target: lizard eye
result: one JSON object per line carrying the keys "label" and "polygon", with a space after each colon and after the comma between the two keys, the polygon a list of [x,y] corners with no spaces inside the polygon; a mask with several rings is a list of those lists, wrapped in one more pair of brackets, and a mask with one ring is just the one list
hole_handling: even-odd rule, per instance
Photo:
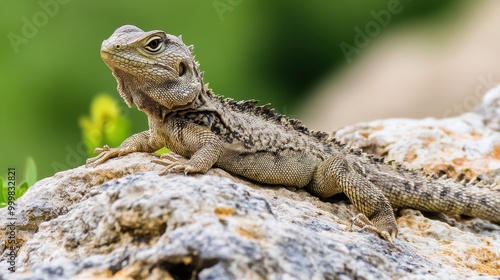
{"label": "lizard eye", "polygon": [[157,36],[150,38],[146,44],[145,48],[149,51],[153,53],[157,52],[161,50],[162,46],[163,39],[161,37]]}

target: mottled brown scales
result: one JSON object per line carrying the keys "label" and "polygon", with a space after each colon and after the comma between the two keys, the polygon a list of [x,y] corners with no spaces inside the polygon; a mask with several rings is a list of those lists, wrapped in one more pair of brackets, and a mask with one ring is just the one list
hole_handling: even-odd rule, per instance
{"label": "mottled brown scales", "polygon": [[260,183],[300,187],[306,187],[311,193],[325,198],[343,191],[361,213],[352,222],[374,232],[389,240],[398,234],[392,207],[410,207],[422,210],[474,216],[500,223],[500,191],[464,185],[450,180],[430,178],[419,172],[408,170],[395,163],[387,163],[382,160],[344,146],[324,133],[310,131],[298,121],[276,113],[269,105],[257,106],[257,100],[236,101],[215,95],[203,81],[203,75],[192,54],[192,46],[186,46],[181,39],[159,30],[146,32],[134,26],[129,25],[118,28],[102,45],[101,56],[112,72],[118,83],[118,91],[129,107],[134,104],[148,116],[149,130],[131,136],[116,148],[105,147],[96,150],[98,156],[87,161],[88,166],[100,164],[110,158],[134,152],[153,152],[164,147],[190,160],[183,164],[171,155],[164,156],[164,160],[156,162],[166,166],[160,174],[169,172],[206,173],[213,165]]}

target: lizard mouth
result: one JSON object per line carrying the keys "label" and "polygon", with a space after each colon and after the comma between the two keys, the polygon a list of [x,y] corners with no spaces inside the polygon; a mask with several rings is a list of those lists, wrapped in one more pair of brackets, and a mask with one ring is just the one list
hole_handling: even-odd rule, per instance
{"label": "lizard mouth", "polygon": [[[154,61],[156,62],[139,61],[132,59],[129,57],[121,55],[118,53],[114,52],[108,48],[104,46],[105,47],[102,47],[100,52],[101,56],[101,57],[106,64],[111,63],[116,67],[119,67],[121,63],[120,64],[116,64],[111,61],[115,61],[122,62],[124,61],[129,62],[125,64],[132,66],[135,62],[139,62],[143,64],[144,66],[140,68],[143,68],[147,65],[152,65],[166,70],[170,72],[179,72],[178,70],[170,66],[160,62]],[[122,69],[126,71],[128,69]]]}
{"label": "lizard mouth", "polygon": [[107,64],[107,62],[111,60],[114,56],[117,56],[114,53],[107,48],[106,47],[102,47],[100,51],[100,54],[103,61]]}
{"label": "lizard mouth", "polygon": [[169,72],[173,73],[178,72],[178,70],[166,64],[157,62],[153,62],[155,63],[152,63],[152,65],[157,66],[160,68],[162,68],[168,71]]}
{"label": "lizard mouth", "polygon": [[[118,54],[120,53],[115,52],[109,47],[105,45],[105,42],[103,42],[103,46],[101,47],[100,54],[103,61],[108,65],[112,64],[116,67],[119,67],[119,65],[112,62],[113,61],[120,61],[118,62],[128,61],[127,65],[133,65],[134,60],[129,57]],[[171,66],[157,61],[152,62],[143,61],[139,61],[144,63],[142,69],[147,65],[151,65],[165,70],[171,73],[176,73],[179,77],[183,76],[186,72],[187,68],[186,64],[183,62],[179,62],[177,69]],[[127,68],[122,70],[127,71]]]}

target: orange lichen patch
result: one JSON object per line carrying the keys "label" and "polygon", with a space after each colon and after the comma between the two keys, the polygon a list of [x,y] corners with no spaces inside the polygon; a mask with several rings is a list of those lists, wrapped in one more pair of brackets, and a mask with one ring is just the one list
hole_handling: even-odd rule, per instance
{"label": "orange lichen patch", "polygon": [[85,275],[86,278],[84,279],[110,279],[110,277],[116,277],[119,279],[123,279],[127,280],[128,279],[132,280],[133,278],[123,269],[114,274],[113,273],[112,271],[107,270],[101,273],[97,274],[97,273],[90,275]]}
{"label": "orange lichen patch", "polygon": [[359,135],[363,137],[364,138],[368,138],[369,137],[371,133],[369,132],[359,132]]}
{"label": "orange lichen patch", "polygon": [[401,217],[397,218],[397,223],[398,227],[403,227],[401,226],[406,225],[408,227],[413,229],[415,224],[413,220],[404,217]]}
{"label": "orange lichen patch", "polygon": [[14,248],[11,246],[15,246],[16,255],[19,252],[26,242],[26,240],[20,238],[16,238],[14,243],[12,243],[12,240],[7,238],[3,240],[3,244],[5,244],[4,249],[3,251],[0,251],[0,253],[4,253],[5,251],[6,250],[10,250]]}
{"label": "orange lichen patch", "polygon": [[456,158],[452,160],[452,163],[458,167],[463,166],[470,163],[468,159],[463,157],[461,158]]}
{"label": "orange lichen patch", "polygon": [[450,136],[454,134],[453,132],[445,128],[441,127],[438,128],[443,131],[446,135]]}
{"label": "orange lichen patch", "polygon": [[183,264],[187,265],[193,262],[193,258],[190,256],[186,256],[182,257],[182,260]]}
{"label": "orange lichen patch", "polygon": [[467,250],[466,254],[469,258],[472,257],[479,263],[473,265],[469,263],[469,267],[475,271],[484,273],[490,275],[496,275],[496,276],[500,275],[500,263],[497,261],[500,259],[500,255],[497,253],[492,251],[487,248],[483,247],[475,247]]}
{"label": "orange lichen patch", "polygon": [[422,137],[421,139],[424,143],[427,146],[434,143],[437,140],[433,137]]}
{"label": "orange lichen patch", "polygon": [[[448,256],[456,261],[449,263],[454,266],[463,265],[469,269],[479,273],[483,273],[489,275],[500,275],[500,263],[497,261],[500,259],[500,255],[497,253],[484,246],[476,246],[472,247],[469,247],[464,250],[458,250],[455,247],[447,249],[442,250],[441,254]],[[475,260],[472,262],[469,260]]]}
{"label": "orange lichen patch", "polygon": [[422,236],[430,229],[431,225],[428,221],[422,219],[414,215],[403,215],[405,216],[398,217],[397,220],[397,224],[400,228],[404,226],[408,228],[412,229],[414,234]]}
{"label": "orange lichen patch", "polygon": [[222,207],[217,207],[214,209],[214,213],[220,218],[224,218],[223,217],[232,215],[235,213],[235,209],[231,207],[227,207],[221,206]]}
{"label": "orange lichen patch", "polygon": [[495,159],[500,159],[500,145],[496,145],[493,147],[493,151],[489,155]]}
{"label": "orange lichen patch", "polygon": [[407,162],[411,162],[415,160],[418,156],[417,152],[416,154],[416,149],[410,149],[406,155],[405,154],[405,158],[404,161]]}
{"label": "orange lichen patch", "polygon": [[479,140],[483,138],[483,134],[478,132],[471,132],[470,135],[473,140]]}
{"label": "orange lichen patch", "polygon": [[236,233],[246,238],[253,239],[259,239],[260,237],[260,236],[257,232],[257,230],[253,227],[248,226],[244,228],[240,226],[235,228]]}

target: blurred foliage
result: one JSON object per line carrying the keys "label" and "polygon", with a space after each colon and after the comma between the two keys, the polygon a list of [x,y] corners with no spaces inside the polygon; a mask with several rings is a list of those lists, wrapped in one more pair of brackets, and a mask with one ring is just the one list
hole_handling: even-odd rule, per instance
{"label": "blurred foliage", "polygon": [[10,186],[9,183],[14,182],[14,201],[23,195],[27,190],[30,187],[36,182],[37,178],[37,171],[35,161],[31,158],[26,159],[25,172],[24,180],[23,180],[18,183],[17,169],[13,172],[15,173],[9,172],[4,177],[0,177],[0,208],[8,206],[9,198],[12,202],[12,183]]}
{"label": "blurred foliage", "polygon": [[119,107],[113,98],[105,94],[99,94],[91,101],[90,117],[85,116],[80,118],[80,126],[82,130],[82,137],[88,152],[89,157],[95,156],[93,152],[96,147],[101,147],[106,144],[112,147],[115,147],[121,144],[130,134],[130,120],[119,113]]}
{"label": "blurred foliage", "polygon": [[[82,131],[82,140],[84,143],[87,150],[87,154],[90,158],[96,156],[93,151],[94,151],[96,147],[102,147],[105,145],[112,147],[117,147],[127,138],[131,135],[130,130],[130,121],[126,114],[122,113],[115,99],[108,95],[103,93],[101,93],[94,97],[90,106],[90,116],[86,116],[80,117],[79,123]],[[158,154],[168,153],[169,149],[163,148],[155,152]]]}
{"label": "blurred foliage", "polygon": [[[116,83],[109,70],[100,59],[99,50],[102,40],[107,39],[117,27],[126,24],[133,24],[145,30],[160,29],[175,35],[182,34],[186,43],[195,45],[196,56],[205,72],[205,79],[216,93],[238,99],[259,99],[264,103],[271,102],[278,111],[294,116],[295,109],[307,95],[309,90],[330,72],[345,67],[347,63],[339,46],[342,41],[353,45],[354,27],[362,27],[374,18],[370,12],[384,9],[395,0],[325,1],[231,1],[227,0],[193,1],[154,0],[132,1],[21,0],[1,2],[0,32],[4,38],[0,42],[2,101],[3,108],[0,112],[0,124],[4,133],[0,147],[0,172],[4,172],[11,165],[23,170],[23,159],[30,156],[36,159],[41,177],[49,176],[58,171],[83,164],[88,156],[86,146],[90,148],[90,143],[83,143],[78,123],[79,117],[86,114],[94,94],[102,91],[116,94]],[[392,16],[390,24],[381,33],[413,21],[437,18],[463,1],[419,1],[401,0],[402,12]],[[131,123],[131,134],[147,129],[147,118],[135,108],[128,110],[120,100],[120,110]],[[101,134],[101,141],[115,141],[123,136],[123,130],[113,137],[111,131],[118,128],[107,127],[108,131]],[[99,123],[91,116],[81,123],[90,130],[97,129]]]}

